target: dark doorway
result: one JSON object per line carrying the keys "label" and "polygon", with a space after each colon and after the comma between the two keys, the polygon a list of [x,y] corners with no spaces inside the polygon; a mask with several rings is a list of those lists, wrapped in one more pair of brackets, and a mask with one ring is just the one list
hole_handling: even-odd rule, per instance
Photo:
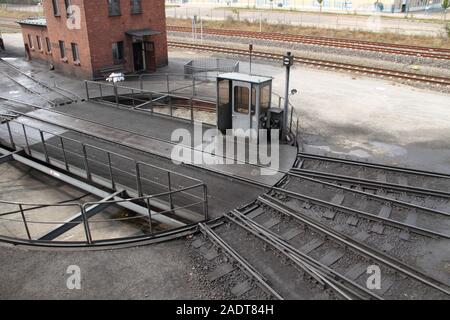
{"label": "dark doorway", "polygon": [[155,47],[153,42],[150,42],[146,41],[145,43],[144,41],[145,49],[146,69],[148,71],[152,72],[156,71],[155,51]]}
{"label": "dark doorway", "polygon": [[133,50],[134,70],[136,71],[140,71],[144,69],[143,52],[142,46],[142,42],[134,42],[133,45]]}

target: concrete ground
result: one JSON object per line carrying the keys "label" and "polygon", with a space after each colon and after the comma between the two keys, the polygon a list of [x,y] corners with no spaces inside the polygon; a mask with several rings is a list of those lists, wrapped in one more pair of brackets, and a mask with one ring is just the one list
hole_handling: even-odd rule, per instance
{"label": "concrete ground", "polygon": [[[208,294],[202,292],[196,271],[192,269],[190,260],[186,252],[186,241],[178,240],[145,247],[103,251],[77,252],[65,252],[30,250],[0,245],[0,259],[2,263],[0,269],[0,299],[190,299],[211,298]],[[81,289],[69,290],[66,284],[69,276],[66,269],[73,264],[80,268],[81,282]]]}
{"label": "concrete ground", "polygon": [[[391,80],[385,80],[349,74],[312,69],[301,65],[296,65],[292,68],[290,89],[298,89],[298,94],[291,96],[290,101],[295,107],[299,118],[304,149],[309,152],[358,157],[369,161],[414,167],[426,170],[450,173],[450,143],[447,138],[450,134],[450,95],[407,86]],[[254,73],[273,77],[273,91],[281,95],[284,90],[285,70],[279,65],[254,60],[252,68]],[[172,49],[170,55],[172,68],[190,60],[217,57],[219,55],[188,51],[181,51]],[[249,72],[247,60],[240,60],[240,72]]]}
{"label": "concrete ground", "polygon": [[[299,115],[305,151],[360,157],[367,160],[415,167],[428,170],[450,172],[450,143],[448,139],[450,132],[450,95],[410,87],[389,81],[326,71],[316,70],[297,65],[293,69],[291,87],[299,90],[299,94],[293,96],[291,100]],[[147,298],[194,298],[205,297],[200,288],[196,272],[190,269],[192,264],[186,253],[186,243],[182,240],[130,249],[94,252],[53,252],[29,250],[0,246],[0,298]],[[252,68],[255,73],[274,76],[274,90],[280,94],[283,90],[284,69],[279,65],[263,63],[256,61]],[[162,71],[176,71],[186,60],[212,57],[204,53],[170,50],[171,65]],[[67,290],[67,267],[73,263],[81,268],[82,290]],[[76,88],[82,88],[81,83],[53,73],[61,85]],[[249,66],[242,60],[241,71],[246,72]],[[36,69],[45,70],[41,65],[33,63]],[[21,50],[17,47],[16,52],[21,54]]]}

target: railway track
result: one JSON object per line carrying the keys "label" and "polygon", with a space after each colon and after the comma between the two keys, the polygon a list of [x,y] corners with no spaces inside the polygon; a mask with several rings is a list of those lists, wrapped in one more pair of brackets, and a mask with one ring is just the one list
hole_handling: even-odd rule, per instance
{"label": "railway track", "polygon": [[[361,194],[351,189],[341,189],[317,179],[309,180],[297,173],[287,172],[286,180],[275,187],[257,184],[268,189],[271,194],[258,198],[255,209],[247,211],[237,210],[225,215],[225,225],[231,226],[223,232],[218,228],[211,229],[208,224],[200,226],[207,239],[216,247],[220,247],[222,253],[214,254],[214,248],[210,246],[205,250],[204,255],[211,258],[211,268],[216,268],[210,275],[217,281],[231,276],[237,267],[247,276],[232,289],[237,294],[254,290],[261,290],[270,297],[280,298],[298,298],[313,297],[331,299],[364,299],[405,298],[404,294],[409,298],[448,298],[448,289],[439,282],[414,267],[407,267],[403,259],[396,259],[398,254],[384,245],[392,243],[404,251],[403,255],[412,255],[417,252],[404,248],[411,244],[435,240],[448,241],[448,236],[435,230],[426,230],[426,226],[376,214],[369,210],[376,206],[388,205],[397,215],[409,215],[413,210],[418,216],[448,219],[444,212],[440,213],[396,202],[391,199],[378,198],[365,193]],[[383,275],[382,290],[373,292],[365,287],[364,271],[373,264],[380,266]],[[306,194],[305,189],[292,187],[289,181],[301,180],[301,185],[305,186],[305,180],[323,189],[328,188],[332,190],[333,199],[316,199],[310,194]],[[366,208],[354,209],[343,201],[345,206],[337,204],[333,197],[343,192],[346,199],[353,199],[358,196],[369,204]],[[354,232],[338,231],[338,225],[348,224]],[[382,239],[384,243],[367,245],[369,238]],[[304,165],[307,154],[300,154],[297,163]],[[214,259],[222,254],[228,257],[228,262],[223,259],[216,263]],[[321,208],[320,216],[314,209]],[[257,182],[246,180],[247,183],[255,184]],[[18,113],[12,112],[11,116],[16,117]],[[239,179],[228,174],[228,178]],[[303,217],[299,221],[294,215]],[[351,225],[345,221],[353,221]],[[270,248],[270,256],[266,248]]]}
{"label": "railway track", "polygon": [[[393,79],[402,80],[408,83],[414,82],[417,83],[425,83],[436,86],[450,88],[450,78],[426,75],[380,68],[375,68],[352,64],[335,62],[323,60],[298,57],[294,57],[297,63],[311,65],[317,67],[333,70],[341,70],[358,74],[376,76],[381,78],[393,80]],[[172,47],[201,51],[214,52],[230,55],[239,56],[248,56],[248,50],[207,45],[195,44],[184,42],[169,41],[168,45]],[[259,51],[253,51],[252,56],[257,58],[282,61],[283,55],[276,53]]]}
{"label": "railway track", "polygon": [[450,199],[450,175],[422,170],[404,168],[373,163],[302,153],[298,154],[299,159],[297,167],[291,170],[295,173],[300,174],[353,187],[358,187],[362,190],[368,190],[372,192],[376,192],[380,190],[388,190],[393,193],[405,192],[415,194],[424,197],[428,196],[441,198]]}
{"label": "railway track", "polygon": [[[417,46],[392,44],[386,43],[334,38],[297,35],[283,33],[261,32],[223,29],[206,28],[202,29],[205,34],[256,39],[312,45],[350,49],[355,50],[370,51],[388,54],[412,56],[417,57],[422,57],[443,60],[450,60],[450,49],[440,48],[423,47]],[[167,26],[167,31],[178,32],[192,33],[192,28],[188,27],[171,26]]]}
{"label": "railway track", "polygon": [[33,96],[39,98],[45,105],[53,107],[60,104],[72,103],[82,99],[79,96],[64,89],[57,87],[52,87],[45,83],[28,74],[12,64],[0,58],[0,66],[3,66],[7,68],[0,68],[3,75],[12,82],[14,83]]}
{"label": "railway track", "polygon": [[[385,194],[372,194],[366,191],[356,190],[296,173],[295,169],[290,172],[284,172],[291,181],[289,189],[273,188],[278,192],[302,201],[308,201],[328,210],[337,210],[353,217],[356,225],[360,218],[377,222],[376,231],[383,232],[383,224],[403,231],[402,237],[408,238],[410,233],[418,234],[433,238],[446,238],[450,237],[446,230],[449,214],[444,205],[442,209],[432,207],[427,203],[414,203],[414,197],[400,200]],[[227,174],[221,171],[209,169],[209,171],[264,188],[270,189],[271,186],[249,179]],[[99,125],[106,128],[118,129],[99,122],[81,117],[72,116],[54,109],[36,107],[50,112],[72,117],[76,120],[88,121],[94,125]],[[5,110],[12,114],[41,121],[42,119],[14,110],[15,103],[9,105]],[[163,139],[138,133],[130,130],[120,129],[125,132],[170,144],[174,144],[173,142]],[[430,204],[439,203],[440,199],[434,199]],[[48,123],[59,127],[58,123],[46,121]],[[301,188],[297,185],[308,186],[311,188]],[[69,130],[74,130],[74,128],[63,127]],[[201,171],[208,169],[200,167]],[[253,165],[256,169],[261,166]],[[165,155],[155,154],[160,157]]]}
{"label": "railway track", "polygon": [[[222,225],[211,228],[206,224],[199,225],[203,236],[196,239],[192,244],[208,262],[218,261],[208,276],[211,282],[223,277],[233,278],[229,273],[238,267],[271,296],[280,299],[312,299],[316,298],[341,299],[416,299],[421,298],[448,299],[450,292],[448,286],[412,267],[384,253],[369,246],[358,240],[344,235],[318,222],[299,211],[294,210],[270,195],[263,195],[249,208],[233,211],[225,214]],[[374,290],[367,288],[368,269],[379,267],[382,275],[381,288]],[[223,259],[220,255],[226,255],[229,259]],[[209,241],[212,245],[206,246]]]}

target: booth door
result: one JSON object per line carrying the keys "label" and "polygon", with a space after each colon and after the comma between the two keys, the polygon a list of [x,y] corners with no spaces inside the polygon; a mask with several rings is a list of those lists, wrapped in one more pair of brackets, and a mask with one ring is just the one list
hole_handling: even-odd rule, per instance
{"label": "booth door", "polygon": [[233,100],[232,123],[233,129],[240,129],[247,130],[251,128],[251,116],[250,112],[251,102],[251,84],[243,82],[235,81],[233,84]]}

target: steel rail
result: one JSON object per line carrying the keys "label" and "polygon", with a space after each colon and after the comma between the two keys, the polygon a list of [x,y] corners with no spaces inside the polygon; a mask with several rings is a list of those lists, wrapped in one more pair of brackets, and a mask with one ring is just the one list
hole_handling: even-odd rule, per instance
{"label": "steel rail", "polygon": [[268,229],[258,224],[250,219],[245,215],[236,210],[234,210],[224,216],[229,220],[233,222],[242,228],[264,241],[278,250],[290,259],[304,271],[320,282],[328,286],[346,299],[351,300],[355,297],[361,299],[365,299],[365,297],[351,288],[345,286],[345,283],[350,284],[351,286],[375,299],[382,299],[382,298],[343,276],[337,272],[313,258],[303,253],[280,237]]}
{"label": "steel rail", "polygon": [[313,203],[320,206],[324,206],[333,209],[337,209],[348,213],[357,215],[373,221],[382,222],[387,225],[404,230],[410,231],[420,235],[429,237],[434,238],[439,238],[450,239],[450,235],[445,234],[424,228],[416,226],[374,214],[340,205],[324,200],[302,194],[277,187],[273,187],[272,189],[277,192],[282,193],[290,197],[304,201]]}
{"label": "steel rail", "polygon": [[[338,69],[365,74],[376,75],[381,77],[396,78],[409,81],[424,82],[437,85],[450,87],[450,78],[444,77],[426,75],[394,70],[371,67],[346,63],[328,61],[324,60],[306,58],[296,57],[295,62],[303,63],[325,68]],[[227,54],[246,56],[248,55],[248,51],[243,49],[239,49],[215,46],[196,44],[192,44],[184,42],[179,42],[169,41],[168,46],[183,48],[202,51],[217,52]],[[257,58],[264,58],[274,60],[281,60],[283,56],[282,54],[258,51],[253,51],[252,55]]]}
{"label": "steel rail", "polygon": [[408,185],[404,185],[361,178],[350,176],[331,173],[326,172],[322,171],[311,170],[296,168],[292,168],[291,171],[302,175],[314,177],[320,179],[324,179],[329,180],[338,181],[370,187],[408,192],[416,194],[430,196],[439,197],[450,198],[450,192],[442,191],[435,189],[422,188]]}
{"label": "steel rail", "polygon": [[[430,237],[448,237],[447,235],[415,226],[400,222],[392,219],[380,217],[374,214],[334,204],[330,202],[308,196],[280,188],[274,187],[273,186],[250,179],[209,168],[202,167],[194,164],[183,164],[191,167],[221,175],[226,177],[235,179],[249,184],[255,186],[255,185],[269,190],[272,189],[296,198],[304,199],[334,208],[338,208],[345,211],[360,215],[372,220],[381,221],[389,225],[402,229],[411,230],[416,233]],[[146,150],[142,150],[136,146],[131,146],[131,148],[146,152],[160,157],[167,158],[167,156],[161,155]],[[70,128],[66,128],[73,131],[78,131]],[[391,199],[387,199],[386,201],[391,201]],[[55,124],[58,126],[63,127],[57,124]],[[124,146],[128,147],[130,146],[126,145]]]}
{"label": "steel rail", "polygon": [[342,244],[355,250],[398,271],[440,291],[450,296],[450,292],[448,286],[433,278],[415,269],[395,258],[389,256],[375,249],[368,246],[363,243],[341,233],[336,231],[322,223],[318,222],[299,211],[295,211],[291,208],[287,208],[280,202],[276,199],[268,195],[264,195],[257,198],[260,202],[280,212],[297,220],[319,232],[329,237],[334,239]]}
{"label": "steel rail", "polygon": [[389,171],[394,171],[402,173],[407,173],[426,176],[440,178],[450,179],[450,174],[439,173],[431,171],[427,171],[416,169],[404,168],[376,163],[358,161],[325,156],[316,155],[302,152],[297,153],[301,159],[310,159],[340,163],[360,166],[378,169]]}
{"label": "steel rail", "polygon": [[[64,116],[84,121],[105,127],[111,129],[119,130],[128,133],[136,135],[144,138],[148,138],[154,140],[166,143],[176,146],[178,146],[178,143],[173,141],[160,138],[153,136],[146,135],[130,130],[116,127],[99,122],[97,122],[87,118],[76,116],[71,115],[54,109],[38,106],[7,98],[0,96],[0,100],[2,99],[6,101],[12,101],[16,103],[21,103],[27,105],[50,112],[60,114]],[[7,107],[2,106],[1,108],[19,115],[24,117],[28,117],[42,122],[47,123],[69,130],[87,135],[93,136],[93,135],[85,133],[77,129],[59,124],[48,120],[44,120],[38,117],[33,116],[26,113],[21,112],[6,108]],[[243,164],[250,164],[246,161],[242,161],[236,158],[232,158],[224,156],[220,156],[224,159],[229,159],[237,162]],[[270,168],[257,164],[252,164],[251,165],[259,168],[263,168],[267,170],[271,170]],[[183,145],[183,148],[190,149],[193,151],[197,151],[194,147],[187,145]],[[167,158],[168,157],[160,155],[156,153],[138,149],[142,151]],[[111,142],[117,143],[117,142],[104,139],[104,138],[97,137],[97,138]],[[129,147],[136,149],[136,146],[123,145]],[[207,153],[211,155],[218,156],[212,153]],[[282,173],[288,173],[287,171]],[[275,170],[279,172],[279,170]]]}
{"label": "steel rail", "polygon": [[269,285],[266,278],[262,275],[243,257],[230,246],[216,233],[207,225],[203,223],[199,223],[198,225],[202,233],[209,238],[213,240],[214,243],[218,245],[223,249],[225,253],[233,259],[240,265],[242,270],[256,280],[260,287],[265,291],[279,300],[284,300],[284,298],[273,288]]}
{"label": "steel rail", "polygon": [[[279,188],[274,188],[270,185],[264,184],[254,180],[238,176],[233,174],[225,173],[221,171],[190,164],[184,164],[193,167],[198,168],[204,171],[208,171],[223,176],[228,177],[245,182],[250,184],[269,189],[273,188],[274,190],[299,198],[313,200],[322,205],[324,204],[328,206],[337,207],[346,211],[348,211],[362,215],[372,220],[382,221],[387,224],[395,227],[403,229],[412,230],[417,233],[423,235],[434,237],[445,237],[445,235],[429,230],[411,225],[406,224],[395,220],[383,218],[376,215],[361,211],[345,207],[335,205],[335,204],[318,199],[310,197],[304,195]],[[164,158],[168,158],[166,156],[162,155],[155,154],[154,152],[150,152],[150,153]],[[140,148],[135,146],[131,146],[132,148],[140,150]],[[72,128],[66,128],[73,131],[78,131]],[[390,201],[393,199],[388,199],[385,201]],[[60,127],[62,125],[55,124]],[[142,151],[149,152],[146,150],[141,150]],[[39,121],[44,121],[42,120],[38,118]]]}
{"label": "steel rail", "polygon": [[[330,46],[360,50],[375,51],[389,53],[408,55],[414,55],[446,60],[450,58],[450,49],[402,45],[378,42],[372,42],[350,39],[324,37],[297,35],[299,34],[292,34],[268,32],[263,32],[210,28],[203,28],[203,33],[208,34],[261,39],[266,40],[317,45],[326,46]],[[167,26],[167,31],[174,32],[192,33],[192,27]]]}
{"label": "steel rail", "polygon": [[51,100],[43,96],[43,93],[40,93],[28,87],[21,83],[16,79],[9,75],[4,72],[2,72],[4,75],[5,76],[12,81],[17,84],[21,87],[33,94],[44,100],[48,103],[53,106],[56,106],[56,103],[55,103]]}
{"label": "steel rail", "polygon": [[[0,61],[18,73],[26,77],[48,90],[66,98],[72,101],[73,102],[77,101],[63,93],[59,92],[45,83],[29,75],[23,71],[19,68],[1,58],[0,57]],[[72,95],[76,96],[73,94],[72,94]]]}
{"label": "steel rail", "polygon": [[387,201],[399,205],[406,207],[422,210],[430,213],[437,214],[445,216],[450,217],[450,213],[429,208],[399,200],[391,198],[384,196],[377,195],[362,191],[343,186],[328,182],[322,181],[318,179],[308,177],[304,175],[298,174],[289,173],[290,176],[298,178],[312,182],[343,190],[351,193],[358,194],[371,198],[377,199],[383,201]]}

